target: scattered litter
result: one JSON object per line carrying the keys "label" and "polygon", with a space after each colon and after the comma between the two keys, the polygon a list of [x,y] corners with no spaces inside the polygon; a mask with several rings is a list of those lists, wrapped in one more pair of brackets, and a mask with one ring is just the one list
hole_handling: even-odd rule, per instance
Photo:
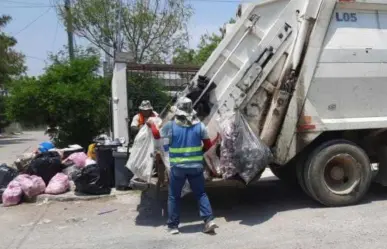
{"label": "scattered litter", "polygon": [[42,220],[37,223],[38,225],[47,224],[51,223],[52,221],[48,219],[43,219],[45,220]]}
{"label": "scattered litter", "polygon": [[110,213],[117,211],[117,209],[112,209],[110,210],[103,211],[99,213],[98,214],[98,215],[102,215]]}
{"label": "scattered litter", "polygon": [[35,223],[36,222],[31,222],[29,223],[20,225],[20,227],[29,227],[34,225]]}
{"label": "scattered litter", "polygon": [[17,168],[19,172],[24,173],[27,169],[28,168],[31,161],[35,158],[35,154],[33,153],[24,153],[23,155],[19,156],[15,162],[14,163],[15,167]]}
{"label": "scattered litter", "polygon": [[87,218],[72,217],[72,218],[67,219],[66,222],[69,223],[78,223],[87,221]]}
{"label": "scattered litter", "polygon": [[49,203],[49,202],[48,198],[46,198],[41,202],[36,205],[37,206],[41,206]]}

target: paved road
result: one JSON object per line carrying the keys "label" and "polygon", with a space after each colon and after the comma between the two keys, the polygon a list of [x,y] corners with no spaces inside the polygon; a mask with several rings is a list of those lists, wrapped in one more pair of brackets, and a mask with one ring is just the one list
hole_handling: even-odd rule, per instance
{"label": "paved road", "polygon": [[[209,194],[220,228],[217,235],[211,236],[200,233],[202,226],[198,218],[196,203],[190,195],[183,199],[181,234],[176,236],[168,235],[165,230],[165,193],[156,201],[152,192],[132,192],[132,194],[111,199],[86,202],[52,203],[40,204],[26,204],[9,208],[0,208],[0,249],[76,249],[137,248],[146,249],[157,248],[180,249],[186,248],[203,249],[233,248],[254,249],[303,249],[360,248],[387,249],[387,190],[374,186],[362,204],[356,206],[337,208],[324,208],[307,197],[299,190],[290,188],[270,176],[256,186],[245,189],[225,188],[209,189]],[[27,140],[27,145],[19,148],[27,148],[28,143],[36,144],[31,140]],[[4,144],[1,144],[1,152],[3,157]],[[112,211],[104,214],[98,213]]]}
{"label": "paved road", "polygon": [[23,134],[19,135],[0,138],[0,163],[10,164],[16,160],[17,156],[23,154],[24,152],[28,152],[36,148],[40,142],[47,140],[49,137],[45,136],[43,131],[28,131]]}
{"label": "paved road", "polygon": [[[321,248],[325,249],[338,248],[363,248],[386,249],[387,197],[385,190],[373,189],[364,202],[358,206],[338,208],[323,208],[298,191],[289,188],[274,180],[269,180],[247,190],[225,189],[210,190],[209,194],[217,217],[216,221],[220,226],[217,235],[211,236],[200,233],[202,227],[197,217],[196,203],[189,195],[184,200],[182,218],[181,234],[176,236],[168,235],[165,230],[165,204],[160,204],[146,194],[133,191],[133,195],[117,197],[119,199],[102,200],[89,202],[34,204],[29,204],[8,208],[0,208],[0,219],[1,249],[60,249],[77,248],[81,249],[96,248],[139,248],[143,249],[160,248],[176,249],[185,248],[205,249],[225,248],[300,249]],[[100,215],[104,210],[113,212]]]}

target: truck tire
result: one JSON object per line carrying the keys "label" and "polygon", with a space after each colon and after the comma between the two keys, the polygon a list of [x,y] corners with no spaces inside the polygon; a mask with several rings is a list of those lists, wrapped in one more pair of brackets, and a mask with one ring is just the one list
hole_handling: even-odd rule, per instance
{"label": "truck tire", "polygon": [[305,193],[309,196],[313,198],[313,197],[307,188],[306,185],[304,177],[304,174],[306,162],[305,157],[302,157],[298,162],[297,160],[296,170],[296,174],[297,180],[299,185],[303,191]]}
{"label": "truck tire", "polygon": [[293,164],[289,164],[281,166],[275,164],[271,164],[269,165],[270,169],[275,176],[286,183],[290,185],[297,185],[297,179],[295,165]]}
{"label": "truck tire", "polygon": [[304,181],[307,190],[314,199],[324,205],[333,207],[351,205],[359,202],[368,190],[372,180],[372,172],[369,159],[365,151],[352,142],[345,140],[335,140],[326,143],[316,148],[309,158],[304,169]]}

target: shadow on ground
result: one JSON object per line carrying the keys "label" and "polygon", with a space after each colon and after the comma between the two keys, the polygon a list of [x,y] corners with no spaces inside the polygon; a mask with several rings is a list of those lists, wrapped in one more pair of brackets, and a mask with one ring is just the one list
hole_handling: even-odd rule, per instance
{"label": "shadow on ground", "polygon": [[[265,180],[255,185],[246,188],[224,187],[219,187],[207,189],[207,193],[210,199],[215,216],[219,218],[223,218],[227,221],[239,221],[242,225],[253,226],[265,222],[279,212],[297,209],[319,207],[319,205],[309,198],[300,190],[296,188],[290,188],[277,180]],[[136,219],[136,224],[142,226],[160,226],[165,225],[167,218],[167,193],[163,192],[157,197],[153,189],[142,193],[141,201],[137,209],[139,213]],[[181,222],[184,223],[199,221],[198,205],[193,195],[190,194],[182,199],[181,208]],[[182,227],[182,232],[196,232],[202,228],[201,224]]]}
{"label": "shadow on ground", "polygon": [[[207,190],[213,209],[214,213],[217,218],[223,218],[227,221],[239,221],[240,224],[248,226],[258,225],[265,222],[270,219],[279,212],[283,212],[308,208],[326,208],[313,200],[300,189],[296,187],[290,187],[275,178],[262,181],[255,185],[245,188],[225,187],[211,188]],[[142,193],[141,201],[137,208],[138,214],[136,218],[136,225],[143,226],[162,226],[166,224],[167,218],[167,192],[162,192],[157,196],[155,190],[149,190]],[[194,196],[190,194],[182,199],[181,208],[181,224],[200,221],[198,210],[198,206]],[[377,201],[382,201],[387,199],[387,189],[378,185],[372,185],[369,192],[360,205],[366,204]],[[202,224],[196,224],[181,226],[181,232],[189,233],[197,232],[202,229]]]}

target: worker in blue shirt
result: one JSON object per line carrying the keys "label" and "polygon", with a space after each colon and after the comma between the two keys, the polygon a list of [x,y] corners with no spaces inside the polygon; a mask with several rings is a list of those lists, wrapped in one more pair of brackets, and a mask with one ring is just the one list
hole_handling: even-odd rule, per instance
{"label": "worker in blue shirt", "polygon": [[168,202],[168,229],[171,234],[179,234],[178,228],[180,221],[180,202],[182,190],[187,179],[191,188],[199,203],[201,217],[205,223],[203,232],[208,233],[213,233],[218,226],[215,224],[212,210],[209,199],[205,191],[205,185],[203,161],[203,153],[213,145],[209,138],[207,130],[204,124],[197,118],[196,113],[193,109],[192,102],[189,98],[183,97],[178,99],[176,106],[176,110],[174,119],[165,124],[159,132],[155,124],[148,122],[148,126],[152,128],[152,133],[156,139],[169,139],[169,157],[171,169],[170,174]]}

